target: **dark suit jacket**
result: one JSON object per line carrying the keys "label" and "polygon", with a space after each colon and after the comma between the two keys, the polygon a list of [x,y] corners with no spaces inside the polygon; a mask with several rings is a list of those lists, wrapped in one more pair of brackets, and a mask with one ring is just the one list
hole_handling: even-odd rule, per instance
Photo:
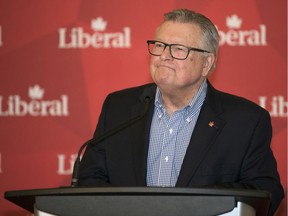
{"label": "dark suit jacket", "polygon": [[[270,117],[268,112],[256,104],[242,98],[218,91],[208,83],[208,91],[188,147],[180,172],[176,187],[217,187],[244,188],[266,190],[272,192],[272,202],[270,213],[275,211],[283,196],[283,189],[280,183],[276,162],[270,147],[272,133]],[[105,100],[94,137],[118,126],[132,118],[141,115],[145,109],[145,98],[150,97],[149,109],[143,118],[131,126],[106,139],[102,142],[88,146],[82,160],[79,183],[82,186],[100,186],[108,184],[112,186],[146,186],[147,159],[149,139],[149,132],[153,113],[156,85],[151,83],[143,86],[127,89],[110,94]],[[214,125],[208,126],[211,121]]]}

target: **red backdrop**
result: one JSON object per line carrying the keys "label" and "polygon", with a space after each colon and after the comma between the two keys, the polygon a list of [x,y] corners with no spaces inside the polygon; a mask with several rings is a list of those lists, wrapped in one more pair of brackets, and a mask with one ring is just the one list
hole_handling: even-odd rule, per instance
{"label": "red backdrop", "polygon": [[[246,97],[267,109],[271,113],[274,133],[272,147],[277,160],[282,183],[287,193],[287,49],[287,0],[243,0],[239,1],[215,0],[165,0],[81,0],[19,1],[15,0],[7,1],[0,1],[0,187],[0,192],[12,190],[66,186],[70,184],[71,172],[74,156],[83,142],[91,137],[95,128],[104,98],[111,91],[150,82],[148,66],[149,58],[145,40],[153,38],[155,28],[161,21],[164,13],[175,8],[188,8],[204,13],[217,25],[221,38],[221,43],[217,67],[210,79],[218,89]],[[17,215],[29,215],[26,211],[0,197],[0,215],[10,216]],[[286,201],[284,199],[276,216],[286,216]]]}

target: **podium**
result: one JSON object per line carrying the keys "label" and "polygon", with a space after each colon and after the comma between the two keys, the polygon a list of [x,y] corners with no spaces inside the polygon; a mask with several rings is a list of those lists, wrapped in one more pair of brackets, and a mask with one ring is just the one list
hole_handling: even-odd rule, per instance
{"label": "podium", "polygon": [[267,215],[270,203],[270,193],[265,191],[249,190],[194,188],[170,188],[136,187],[122,187],[80,188],[64,188],[37,189],[29,190],[7,191],[4,195],[6,199],[36,215],[47,215],[72,216],[89,215],[98,216],[155,216],[189,216],[193,215],[200,216],[223,215],[263,216]]}

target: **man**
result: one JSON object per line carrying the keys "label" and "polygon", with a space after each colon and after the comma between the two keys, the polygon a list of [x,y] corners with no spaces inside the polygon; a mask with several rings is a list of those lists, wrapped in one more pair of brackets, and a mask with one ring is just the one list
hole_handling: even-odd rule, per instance
{"label": "man", "polygon": [[151,54],[150,73],[155,84],[149,84],[112,93],[105,100],[94,137],[97,137],[137,116],[142,118],[101,142],[88,146],[82,160],[79,183],[82,186],[142,186],[195,187],[217,187],[240,188],[266,190],[272,192],[272,204],[270,210],[270,215],[274,213],[283,197],[283,190],[280,182],[275,159],[270,148],[271,134],[271,125],[269,113],[256,104],[239,97],[234,96],[215,90],[206,78],[213,71],[216,62],[218,46],[218,33],[211,21],[202,15],[186,9],[173,11],[164,15],[164,20],[156,31],[154,40],[147,41],[149,53]]}

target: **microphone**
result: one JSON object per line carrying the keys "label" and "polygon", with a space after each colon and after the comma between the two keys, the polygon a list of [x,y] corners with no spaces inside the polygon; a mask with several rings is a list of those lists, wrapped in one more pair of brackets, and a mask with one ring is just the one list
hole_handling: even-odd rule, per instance
{"label": "microphone", "polygon": [[89,145],[89,144],[93,144],[95,145],[100,142],[104,140],[109,137],[114,135],[126,128],[134,124],[143,118],[147,113],[149,109],[150,100],[151,100],[150,96],[146,96],[144,100],[145,100],[145,107],[144,111],[141,115],[137,116],[122,124],[117,127],[110,130],[100,136],[96,137],[94,137],[91,139],[85,142],[80,148],[78,152],[77,157],[74,163],[72,177],[71,183],[71,187],[76,187],[78,186],[79,174],[81,159],[80,159],[83,149]]}

